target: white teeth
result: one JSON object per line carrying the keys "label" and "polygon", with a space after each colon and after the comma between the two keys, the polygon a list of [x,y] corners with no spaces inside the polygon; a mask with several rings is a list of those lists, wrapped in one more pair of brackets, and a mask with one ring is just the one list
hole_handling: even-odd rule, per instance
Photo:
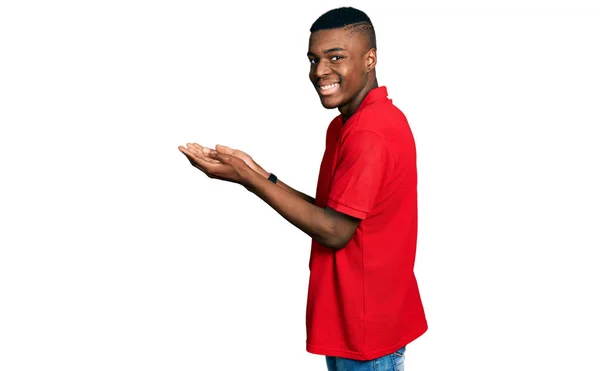
{"label": "white teeth", "polygon": [[340,85],[338,84],[340,83],[336,83],[332,84],[323,86],[320,87],[321,90],[328,90],[333,88]]}

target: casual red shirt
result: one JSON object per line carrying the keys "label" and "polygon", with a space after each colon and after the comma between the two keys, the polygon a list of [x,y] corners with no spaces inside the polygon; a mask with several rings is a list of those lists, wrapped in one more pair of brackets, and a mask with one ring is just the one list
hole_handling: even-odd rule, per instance
{"label": "casual red shirt", "polygon": [[319,174],[316,196],[316,206],[329,207],[343,213],[362,219],[355,233],[346,246],[336,252],[313,240],[310,259],[310,276],[307,306],[307,351],[311,353],[362,360],[374,359],[394,352],[423,334],[428,328],[413,270],[415,258],[417,235],[417,186],[416,153],[413,136],[405,116],[387,97],[386,87],[379,87],[370,91],[354,115],[344,124],[340,115],[333,120],[327,129],[326,146]]}

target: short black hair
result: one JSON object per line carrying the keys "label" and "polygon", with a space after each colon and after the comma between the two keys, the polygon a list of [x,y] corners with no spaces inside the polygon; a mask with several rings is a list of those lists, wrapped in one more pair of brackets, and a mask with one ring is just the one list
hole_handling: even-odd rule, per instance
{"label": "short black hair", "polygon": [[313,24],[310,29],[311,33],[315,31],[342,28],[349,28],[367,37],[369,41],[369,48],[376,48],[376,39],[374,27],[369,17],[363,11],[350,7],[343,7],[339,8],[333,9],[321,15]]}

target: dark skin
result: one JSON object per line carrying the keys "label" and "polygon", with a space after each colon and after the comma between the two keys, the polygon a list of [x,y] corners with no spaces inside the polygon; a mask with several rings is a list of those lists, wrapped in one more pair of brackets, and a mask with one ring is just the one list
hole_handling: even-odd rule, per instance
{"label": "dark skin", "polygon": [[[368,37],[347,29],[335,29],[333,30],[323,30],[312,33],[310,38],[308,56],[311,66],[309,77],[319,94],[322,105],[326,108],[338,108],[345,122],[354,114],[369,91],[378,87],[375,71],[377,60],[376,50],[369,47]],[[339,83],[338,90],[333,94],[324,93],[320,86]]]}
{"label": "dark skin", "polygon": [[[323,208],[315,205],[314,198],[294,189],[278,179],[276,185],[268,180],[269,173],[254,161],[251,156],[242,151],[219,145],[214,150],[195,143],[188,143],[187,146],[179,146],[179,150],[187,157],[191,164],[211,178],[240,184],[263,200],[287,220],[322,245],[337,250],[346,246],[358,227],[360,220],[327,207]],[[345,122],[354,114],[362,101],[370,90],[377,87],[377,81],[375,76],[376,52],[374,48],[369,48],[368,38],[360,34],[344,28],[338,29],[316,31],[310,35],[308,56],[311,63],[309,78],[317,90],[323,106],[327,108],[338,108]]]}

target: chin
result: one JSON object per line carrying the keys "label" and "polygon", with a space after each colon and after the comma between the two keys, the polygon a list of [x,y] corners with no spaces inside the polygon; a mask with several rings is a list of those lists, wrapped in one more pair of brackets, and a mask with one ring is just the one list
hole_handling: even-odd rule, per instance
{"label": "chin", "polygon": [[341,102],[339,100],[335,99],[330,99],[333,97],[320,97],[320,100],[323,107],[327,109],[333,109],[338,108],[341,104]]}
{"label": "chin", "polygon": [[323,102],[322,101],[322,106],[327,109],[334,109],[338,107],[337,105],[330,105]]}

